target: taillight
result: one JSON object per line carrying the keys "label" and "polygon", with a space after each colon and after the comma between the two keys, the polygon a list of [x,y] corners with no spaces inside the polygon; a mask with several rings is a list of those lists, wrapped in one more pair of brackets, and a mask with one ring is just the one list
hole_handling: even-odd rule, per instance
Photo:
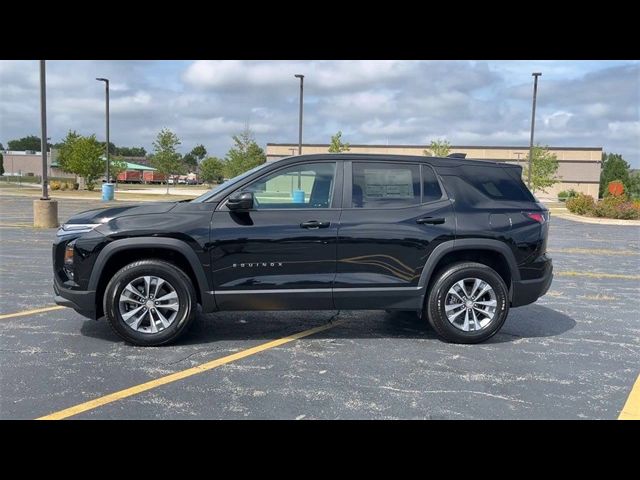
{"label": "taillight", "polygon": [[533,220],[541,224],[545,224],[546,220],[544,213],[538,212],[522,212],[524,215]]}

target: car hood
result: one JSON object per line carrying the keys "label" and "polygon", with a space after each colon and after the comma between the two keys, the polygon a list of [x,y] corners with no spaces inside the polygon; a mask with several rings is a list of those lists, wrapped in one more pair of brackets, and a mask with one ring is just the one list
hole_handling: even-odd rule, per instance
{"label": "car hood", "polygon": [[177,202],[155,202],[153,203],[147,203],[143,204],[94,209],[85,211],[77,214],[68,219],[66,224],[93,224],[106,223],[113,219],[125,216],[147,214],[159,214],[168,212],[175,207]]}

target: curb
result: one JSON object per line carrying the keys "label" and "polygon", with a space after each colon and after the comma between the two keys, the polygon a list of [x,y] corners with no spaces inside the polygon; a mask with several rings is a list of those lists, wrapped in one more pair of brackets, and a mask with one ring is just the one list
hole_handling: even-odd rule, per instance
{"label": "curb", "polygon": [[582,223],[595,224],[605,225],[628,226],[640,226],[640,220],[609,219],[605,218],[587,217],[572,214],[568,213],[552,213],[553,217],[565,219]]}

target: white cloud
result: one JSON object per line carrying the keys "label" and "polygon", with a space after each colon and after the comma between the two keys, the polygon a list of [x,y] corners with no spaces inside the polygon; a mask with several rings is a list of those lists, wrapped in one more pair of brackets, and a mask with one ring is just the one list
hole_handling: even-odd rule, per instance
{"label": "white cloud", "polygon": [[[94,79],[101,76],[111,80],[111,139],[118,145],[143,146],[149,150],[154,137],[163,126],[173,129],[182,140],[182,152],[202,142],[212,155],[223,156],[231,144],[231,137],[249,123],[259,142],[297,142],[299,81],[293,77],[294,73],[305,74],[304,142],[325,143],[336,130],[343,130],[345,140],[351,143],[428,143],[431,139],[445,137],[453,144],[527,145],[529,138],[532,84],[530,72],[538,69],[544,72],[539,84],[536,142],[566,146],[602,146],[608,151],[621,153],[635,166],[640,167],[640,62],[521,61],[313,61],[291,60],[283,61],[47,61],[49,130],[55,143],[71,129],[103,138],[104,124],[104,87]],[[37,61],[0,61],[0,140],[5,146],[8,140],[39,132],[39,78]]]}

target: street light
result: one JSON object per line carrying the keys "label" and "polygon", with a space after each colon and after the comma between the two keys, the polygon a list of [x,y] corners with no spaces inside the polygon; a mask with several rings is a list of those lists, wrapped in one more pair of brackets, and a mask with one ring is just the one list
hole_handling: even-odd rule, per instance
{"label": "street light", "polygon": [[40,88],[41,110],[41,146],[42,168],[42,195],[41,200],[45,201],[49,200],[48,189],[47,166],[47,134],[46,111],[46,67],[45,60],[40,60]]}
{"label": "street light", "polygon": [[295,74],[294,76],[300,79],[300,88],[299,111],[299,134],[298,151],[298,155],[301,155],[302,151],[302,136],[303,114],[303,87],[304,75],[300,74]]}
{"label": "street light", "polygon": [[110,134],[109,129],[109,80],[105,78],[96,78],[97,81],[105,82],[105,89],[106,111],[106,182],[110,184],[109,167],[109,146],[110,142],[109,135]]}
{"label": "street light", "polygon": [[528,186],[531,187],[531,178],[534,138],[535,116],[536,105],[537,91],[538,77],[543,74],[540,72],[535,72],[531,74],[534,78],[533,98],[532,111],[532,116],[531,125],[530,140],[528,174]]}

